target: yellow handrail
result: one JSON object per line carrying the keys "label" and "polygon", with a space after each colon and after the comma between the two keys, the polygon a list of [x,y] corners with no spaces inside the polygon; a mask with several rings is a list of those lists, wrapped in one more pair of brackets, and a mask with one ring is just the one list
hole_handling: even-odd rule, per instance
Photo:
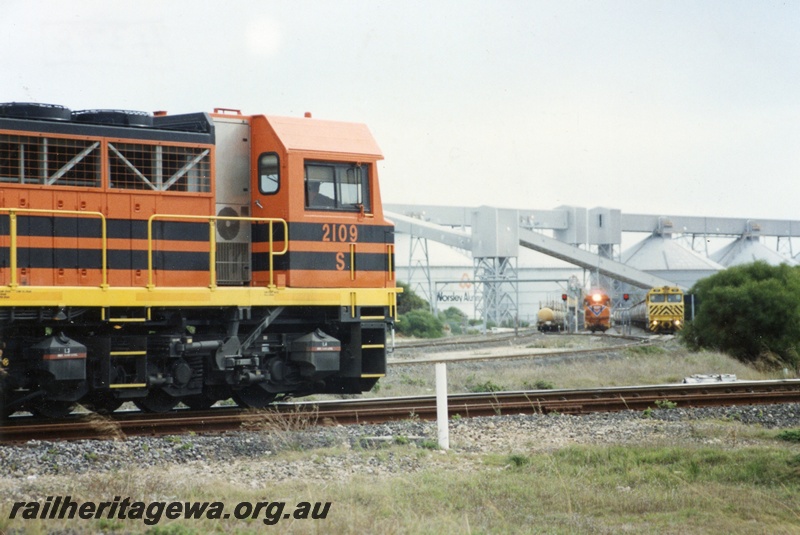
{"label": "yellow handrail", "polygon": [[9,230],[10,240],[10,260],[11,278],[9,286],[13,288],[18,286],[17,277],[17,213],[33,213],[67,215],[88,216],[99,217],[101,220],[101,269],[102,275],[101,288],[108,288],[107,269],[107,231],[106,218],[101,212],[68,210],[46,209],[6,208],[0,208],[0,212],[6,212],[9,214],[10,226]]}
{"label": "yellow handrail", "polygon": [[[156,287],[153,281],[153,237],[152,224],[155,219],[197,220],[208,221],[209,225],[209,263],[210,281],[209,288],[213,289],[217,287],[216,280],[216,238],[215,223],[220,220],[233,221],[241,221],[269,223],[269,288],[275,288],[274,279],[274,256],[284,255],[288,250],[288,225],[285,220],[277,218],[262,218],[227,216],[203,216],[168,214],[153,214],[148,220],[148,281],[147,288],[152,289]],[[284,245],[283,250],[277,252],[273,250],[273,223],[279,223],[283,225],[284,231]]]}
{"label": "yellow handrail", "polygon": [[387,244],[388,266],[388,280],[391,281],[395,280],[394,265],[393,266],[394,244]]}
{"label": "yellow handrail", "polygon": [[350,279],[351,281],[355,280],[356,268],[355,263],[356,243],[350,243],[349,247],[350,249]]}

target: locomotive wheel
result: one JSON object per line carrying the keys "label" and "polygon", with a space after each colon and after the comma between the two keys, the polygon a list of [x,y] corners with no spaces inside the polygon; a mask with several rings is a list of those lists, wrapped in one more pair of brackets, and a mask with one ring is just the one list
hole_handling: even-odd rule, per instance
{"label": "locomotive wheel", "polygon": [[218,400],[211,399],[203,394],[193,396],[189,396],[181,399],[181,401],[191,409],[196,410],[204,410],[210,408]]}
{"label": "locomotive wheel", "polygon": [[37,401],[29,407],[31,412],[36,415],[41,417],[54,419],[63,418],[69,415],[72,411],[74,407],[74,402],[58,400],[41,400]]}
{"label": "locomotive wheel", "polygon": [[4,420],[10,415],[6,407],[7,401],[5,395],[5,386],[3,382],[0,382],[0,420]]}
{"label": "locomotive wheel", "polygon": [[154,413],[162,413],[171,411],[177,404],[179,400],[160,389],[156,389],[150,391],[146,397],[134,400],[135,405],[142,411]]}
{"label": "locomotive wheel", "polygon": [[277,395],[266,391],[257,385],[253,385],[240,390],[235,391],[231,394],[233,399],[240,407],[260,408],[264,408],[274,401]]}
{"label": "locomotive wheel", "polygon": [[86,408],[96,413],[105,415],[113,413],[116,410],[122,405],[122,401],[116,398],[112,395],[108,393],[96,393],[90,396],[90,400],[83,404]]}

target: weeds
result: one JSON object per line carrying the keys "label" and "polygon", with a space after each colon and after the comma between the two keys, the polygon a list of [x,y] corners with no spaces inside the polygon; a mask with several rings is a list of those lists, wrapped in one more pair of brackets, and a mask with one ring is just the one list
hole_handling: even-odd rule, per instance
{"label": "weeds", "polygon": [[286,449],[297,450],[302,449],[301,438],[297,433],[317,426],[319,415],[318,408],[315,404],[311,410],[305,410],[299,406],[294,406],[291,410],[283,411],[273,408],[261,410],[252,410],[247,421],[242,424],[243,429],[262,432],[276,449]]}
{"label": "weeds", "polygon": [[245,428],[263,431],[270,433],[275,432],[289,432],[302,431],[316,426],[319,416],[318,406],[314,405],[311,410],[305,410],[299,406],[294,406],[291,410],[283,411],[272,408],[261,410],[254,410],[250,412],[250,416],[246,422],[241,425]]}
{"label": "weeds", "polygon": [[520,468],[531,464],[531,457],[521,454],[510,454],[507,459],[509,466],[515,468]]}
{"label": "weeds", "polygon": [[400,384],[408,386],[425,387],[426,383],[425,379],[421,378],[416,378],[412,377],[407,374],[403,374],[400,378]]}
{"label": "weeds", "polygon": [[800,429],[790,429],[779,432],[776,436],[778,439],[783,440],[789,442],[800,443]]}
{"label": "weeds", "polygon": [[630,348],[626,351],[635,355],[658,355],[663,354],[667,351],[664,348],[658,345],[641,345]]}
{"label": "weeds", "polygon": [[433,439],[425,439],[419,443],[419,446],[424,449],[437,450],[441,449],[440,448],[438,441]]}
{"label": "weeds", "polygon": [[477,393],[498,392],[506,390],[506,388],[501,385],[499,385],[490,380],[484,381],[486,382],[476,384],[468,385],[469,392]]}
{"label": "weeds", "polygon": [[546,380],[538,379],[532,383],[527,381],[523,382],[523,387],[528,390],[548,390],[556,388],[555,384],[550,381]]}
{"label": "weeds", "polygon": [[114,420],[113,418],[96,413],[90,413],[84,417],[84,421],[88,423],[92,429],[96,430],[100,434],[114,440],[125,440],[125,435],[121,430],[120,423]]}
{"label": "weeds", "polygon": [[664,400],[657,400],[656,399],[655,404],[657,408],[666,410],[673,409],[677,407],[677,403],[666,399],[662,399]]}
{"label": "weeds", "polygon": [[653,413],[654,409],[669,410],[677,408],[677,403],[671,401],[667,399],[659,399],[654,402],[656,408],[650,407],[647,408],[642,411],[642,415],[646,418],[653,418]]}

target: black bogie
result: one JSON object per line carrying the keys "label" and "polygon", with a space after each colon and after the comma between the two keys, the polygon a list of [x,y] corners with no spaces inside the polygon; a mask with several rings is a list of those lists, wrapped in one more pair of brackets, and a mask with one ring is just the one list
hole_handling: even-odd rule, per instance
{"label": "black bogie", "polygon": [[141,409],[154,412],[169,411],[181,402],[193,409],[209,408],[214,402],[231,397],[242,406],[263,407],[277,399],[318,393],[349,394],[369,390],[385,371],[386,321],[362,320],[349,308],[298,308],[255,308],[114,310],[84,310],[80,313],[62,314],[68,319],[56,320],[53,313],[44,321],[29,312],[26,320],[3,320],[4,363],[0,370],[0,398],[4,397],[6,411],[27,410],[58,418],[76,402],[102,413],[113,412],[123,401],[134,401]]}

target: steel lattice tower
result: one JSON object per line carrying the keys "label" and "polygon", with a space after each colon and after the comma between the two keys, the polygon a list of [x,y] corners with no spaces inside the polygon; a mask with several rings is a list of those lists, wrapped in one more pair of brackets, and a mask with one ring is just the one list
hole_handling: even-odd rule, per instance
{"label": "steel lattice tower", "polygon": [[475,289],[476,295],[475,304],[477,316],[483,318],[486,323],[492,323],[497,326],[517,327],[518,314],[518,275],[516,263],[516,257],[486,257],[474,259],[474,278],[476,282]]}

